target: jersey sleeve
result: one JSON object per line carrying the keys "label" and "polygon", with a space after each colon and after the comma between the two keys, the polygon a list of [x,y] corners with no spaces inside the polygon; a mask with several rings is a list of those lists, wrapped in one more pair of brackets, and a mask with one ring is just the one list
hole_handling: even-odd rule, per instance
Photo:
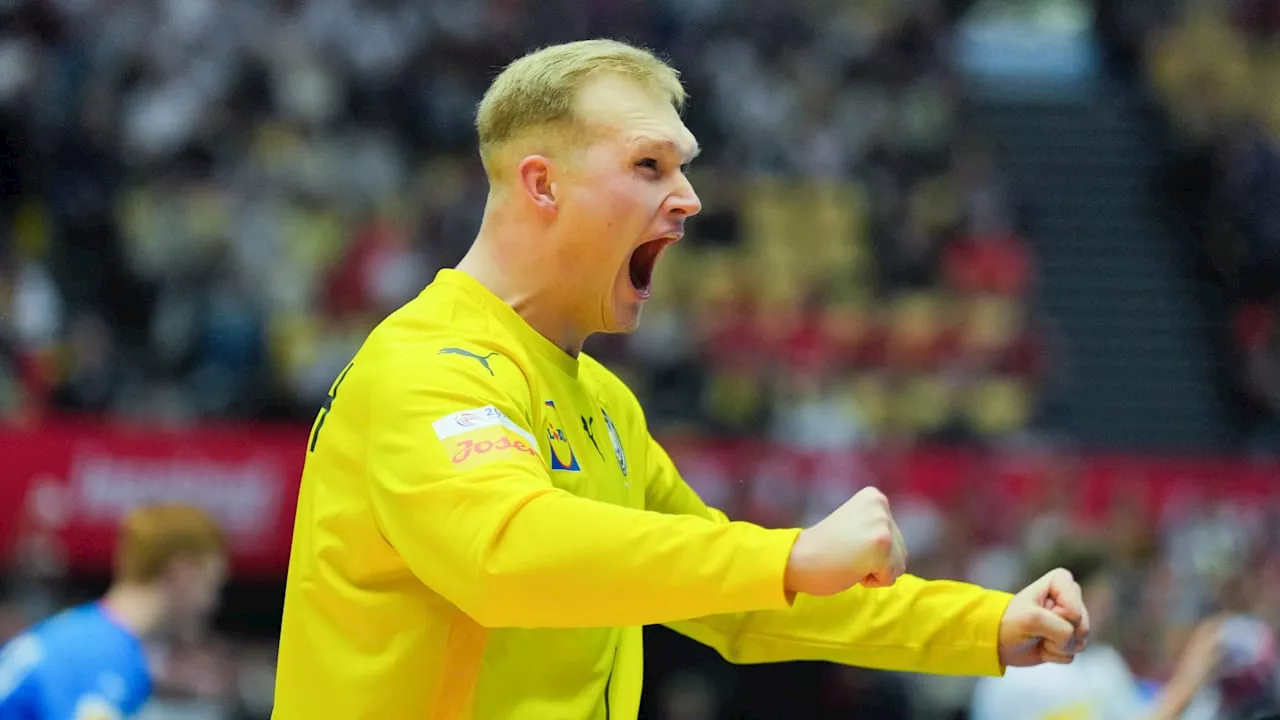
{"label": "jersey sleeve", "polygon": [[495,354],[485,365],[469,357],[439,354],[438,348],[402,344],[375,355],[369,387],[367,466],[373,511],[380,531],[421,581],[485,626],[566,627],[639,625],[719,613],[786,606],[783,582],[786,562],[798,531],[770,530],[743,523],[714,522],[704,517],[678,517],[591,501],[554,487],[532,431],[533,402],[528,379],[498,346],[484,349]]}
{"label": "jersey sleeve", "polygon": [[[998,659],[998,627],[1011,596],[965,583],[923,580],[907,574],[890,588],[872,589],[857,586],[837,595],[821,597],[800,594],[791,607],[746,613],[714,615],[667,624],[674,630],[712,648],[733,663],[756,663],[793,660],[823,660],[878,669],[964,675],[1002,675],[1003,669]],[[680,476],[669,456],[657,442],[650,439],[647,461],[646,507],[663,512],[705,518],[716,523],[728,523],[725,514],[707,506]]]}

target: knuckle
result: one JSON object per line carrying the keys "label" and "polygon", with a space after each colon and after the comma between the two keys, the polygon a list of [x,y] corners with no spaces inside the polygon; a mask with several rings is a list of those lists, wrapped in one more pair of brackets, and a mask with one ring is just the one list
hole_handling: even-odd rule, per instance
{"label": "knuckle", "polygon": [[882,491],[873,486],[868,486],[860,491],[859,494],[869,501],[874,501],[880,503],[887,503],[887,498]]}

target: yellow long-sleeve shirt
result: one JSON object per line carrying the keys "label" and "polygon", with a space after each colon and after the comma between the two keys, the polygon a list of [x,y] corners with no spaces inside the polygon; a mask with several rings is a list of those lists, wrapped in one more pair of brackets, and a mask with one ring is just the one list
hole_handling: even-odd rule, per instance
{"label": "yellow long-sleeve shirt", "polygon": [[855,589],[829,598],[799,597],[790,604],[782,587],[785,564],[798,530],[773,530],[733,521],[702,503],[648,432],[640,405],[621,381],[587,355],[571,358],[527,325],[511,308],[463,273],[444,270],[424,292],[381,324],[337,380],[312,430],[297,509],[281,637],[274,716],[277,720],[570,719],[634,718],[638,712],[642,674],[641,625],[662,622],[742,663],[817,658],[873,667],[941,673],[998,674],[997,628],[1009,596],[964,584],[904,577],[890,590]]}

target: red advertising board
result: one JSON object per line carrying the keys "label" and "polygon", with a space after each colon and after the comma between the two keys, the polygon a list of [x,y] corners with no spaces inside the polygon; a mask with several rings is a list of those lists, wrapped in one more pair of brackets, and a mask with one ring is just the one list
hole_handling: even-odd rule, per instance
{"label": "red advertising board", "polygon": [[0,428],[0,537],[8,549],[20,529],[36,521],[57,532],[73,568],[102,570],[110,560],[116,524],[128,507],[153,500],[190,502],[206,509],[223,525],[233,546],[236,572],[249,575],[278,574],[286,567],[298,484],[305,450],[306,429],[245,427],[203,428],[196,430],[167,431],[94,424],[59,424],[30,429]]}
{"label": "red advertising board", "polygon": [[[233,544],[235,571],[242,576],[279,577],[287,564],[298,483],[305,454],[306,428],[235,426],[166,431],[110,425],[71,423],[0,429],[0,550],[6,555],[22,529],[36,521],[58,536],[74,569],[101,570],[110,562],[116,523],[128,508],[146,501],[187,501],[204,507],[224,525]],[[1231,497],[1262,503],[1280,496],[1280,463],[1233,459],[1159,457],[1102,454],[1071,458],[1032,450],[983,453],[971,449],[918,448],[905,451],[803,452],[752,442],[716,442],[684,437],[667,445],[688,480],[711,503],[765,524],[796,523],[807,506],[837,503],[862,485],[876,484],[892,496],[918,495],[932,498],[943,505],[966,500],[990,504],[993,518],[1039,496],[1047,486],[1066,491],[1082,516],[1099,517],[1118,497],[1140,500],[1154,510],[1171,502]]]}

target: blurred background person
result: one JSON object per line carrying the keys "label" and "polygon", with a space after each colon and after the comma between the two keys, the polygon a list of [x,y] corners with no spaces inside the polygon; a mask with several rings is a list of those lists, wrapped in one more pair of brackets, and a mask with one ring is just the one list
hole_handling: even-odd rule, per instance
{"label": "blurred background person", "polygon": [[153,685],[145,643],[149,640],[203,625],[216,607],[226,573],[226,549],[223,534],[214,521],[197,507],[177,505],[149,505],[135,508],[122,523],[115,551],[113,584],[100,600],[63,611],[0,646],[0,717],[44,719],[134,716],[151,697]]}

